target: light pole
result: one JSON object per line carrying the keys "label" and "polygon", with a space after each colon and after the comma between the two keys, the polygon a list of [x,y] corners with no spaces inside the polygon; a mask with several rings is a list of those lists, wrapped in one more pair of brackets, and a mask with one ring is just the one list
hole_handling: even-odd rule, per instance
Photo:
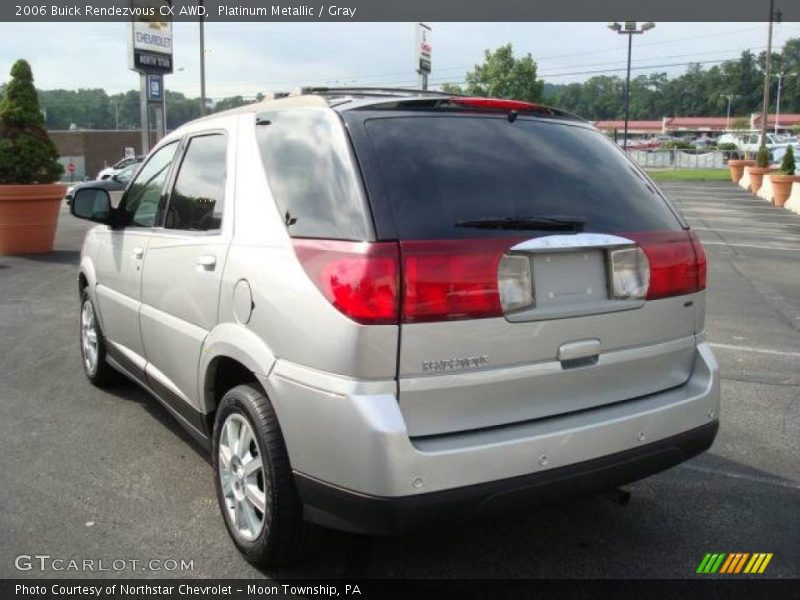
{"label": "light pole", "polygon": [[777,92],[776,101],[776,112],[775,127],[774,132],[776,136],[778,134],[780,113],[780,106],[781,94],[782,80],[784,76],[796,76],[799,74],[795,72],[796,73],[779,73],[774,75],[778,80]]}
{"label": "light pole", "polygon": [[627,151],[628,137],[629,107],[630,89],[631,56],[633,35],[641,34],[655,27],[655,23],[651,22],[647,22],[642,24],[641,28],[637,27],[637,22],[625,22],[622,25],[617,22],[612,22],[608,24],[608,28],[620,34],[627,35],[628,39],[627,70],[625,92],[624,128],[623,149]]}
{"label": "light pole", "polygon": [[730,119],[731,105],[732,99],[739,96],[735,94],[720,94],[720,97],[727,98],[726,126],[726,131],[730,131]]}
{"label": "light pole", "polygon": [[[204,18],[202,14],[199,17],[200,64],[200,74],[201,98],[200,115],[203,116],[206,114],[206,93],[205,70],[205,54],[204,31]],[[204,6],[204,0],[200,0],[199,4],[200,8]]]}
{"label": "light pole", "polygon": [[774,0],[769,0],[769,18],[768,31],[767,50],[765,56],[765,65],[762,106],[762,118],[760,135],[759,154],[766,154],[766,135],[769,100],[769,92],[772,42],[773,30],[774,8]]}

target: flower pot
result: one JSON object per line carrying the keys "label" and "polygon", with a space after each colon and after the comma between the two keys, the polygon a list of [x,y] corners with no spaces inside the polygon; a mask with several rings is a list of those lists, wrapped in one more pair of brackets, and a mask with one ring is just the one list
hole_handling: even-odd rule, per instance
{"label": "flower pot", "polygon": [[729,159],[728,165],[732,182],[738,183],[744,173],[744,168],[750,166],[756,166],[756,160],[734,159]]}
{"label": "flower pot", "polygon": [[0,185],[0,255],[38,253],[46,253],[52,251],[61,203],[66,191],[66,186],[59,184],[33,184],[29,185]]}
{"label": "flower pot", "polygon": [[747,168],[750,178],[750,191],[753,193],[757,193],[763,182],[763,176],[774,171],[775,169],[771,167],[764,167],[748,166]]}
{"label": "flower pot", "polygon": [[800,181],[800,177],[793,175],[789,175],[774,173],[771,177],[774,194],[773,197],[773,202],[774,206],[781,207],[785,204],[791,193],[793,185],[795,181]]}

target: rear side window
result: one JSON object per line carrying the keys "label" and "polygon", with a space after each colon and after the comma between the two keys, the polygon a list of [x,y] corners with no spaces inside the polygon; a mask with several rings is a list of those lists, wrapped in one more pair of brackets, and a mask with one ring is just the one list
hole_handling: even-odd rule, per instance
{"label": "rear side window", "polygon": [[167,229],[202,231],[216,230],[220,228],[223,210],[226,173],[226,137],[221,134],[210,134],[191,138],[180,165],[167,209],[165,223]]}
{"label": "rear side window", "polygon": [[[583,230],[589,232],[615,232],[680,229],[679,222],[662,198],[603,134],[584,127],[519,117],[511,123],[505,116],[407,116],[368,118],[365,125],[372,148],[356,147],[357,152],[375,151],[380,175],[400,239],[447,239],[526,235],[525,230],[492,229],[465,227],[464,222],[498,219],[565,217],[584,221]],[[382,198],[371,198],[371,202],[381,202]]]}
{"label": "rear side window", "polygon": [[258,118],[257,137],[263,163],[271,189],[291,236],[362,241],[373,237],[359,174],[341,120],[332,111],[314,110],[295,110],[260,114]]}

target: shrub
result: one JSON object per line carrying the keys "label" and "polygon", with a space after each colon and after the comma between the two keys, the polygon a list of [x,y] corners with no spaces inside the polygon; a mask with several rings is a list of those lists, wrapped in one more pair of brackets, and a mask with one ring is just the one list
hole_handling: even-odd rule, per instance
{"label": "shrub", "polygon": [[694,146],[690,143],[684,141],[678,140],[671,140],[661,145],[662,150],[663,149],[693,150]]}
{"label": "shrub", "polygon": [[765,168],[769,166],[769,155],[767,150],[765,146],[761,146],[757,154],[756,161],[756,166],[760,168]]}
{"label": "shrub", "polygon": [[732,143],[722,143],[717,146],[717,150],[724,151],[736,151],[738,148],[736,144]]}
{"label": "shrub", "polygon": [[783,157],[780,169],[780,172],[785,175],[794,175],[796,167],[794,154],[793,147],[789,145]]}
{"label": "shrub", "polygon": [[5,89],[5,94],[0,104],[0,184],[18,184],[51,183],[57,180],[63,171],[62,165],[57,161],[58,153],[44,126],[44,119],[40,109],[30,66],[25,60],[18,60],[11,69],[12,78]]}

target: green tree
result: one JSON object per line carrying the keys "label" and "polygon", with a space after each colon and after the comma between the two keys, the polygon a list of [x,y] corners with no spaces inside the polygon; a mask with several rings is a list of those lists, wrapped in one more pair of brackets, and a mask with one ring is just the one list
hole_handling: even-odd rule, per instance
{"label": "green tree", "polygon": [[789,175],[794,175],[796,167],[794,153],[793,148],[790,144],[787,148],[782,160],[780,171],[782,174]]}
{"label": "green tree", "polygon": [[4,97],[0,105],[0,184],[16,184],[49,183],[56,181],[64,170],[58,159],[57,149],[45,130],[43,116],[41,112],[30,66],[26,61],[19,59],[11,69],[12,80],[7,85]]}
{"label": "green tree", "polygon": [[464,93],[471,95],[514,99],[532,102],[538,102],[542,99],[544,83],[537,78],[537,65],[530,54],[520,58],[514,56],[512,45],[510,43],[498,48],[494,51],[486,50],[484,63],[476,66],[466,74],[466,87],[449,84],[444,85],[444,90],[449,93]]}

